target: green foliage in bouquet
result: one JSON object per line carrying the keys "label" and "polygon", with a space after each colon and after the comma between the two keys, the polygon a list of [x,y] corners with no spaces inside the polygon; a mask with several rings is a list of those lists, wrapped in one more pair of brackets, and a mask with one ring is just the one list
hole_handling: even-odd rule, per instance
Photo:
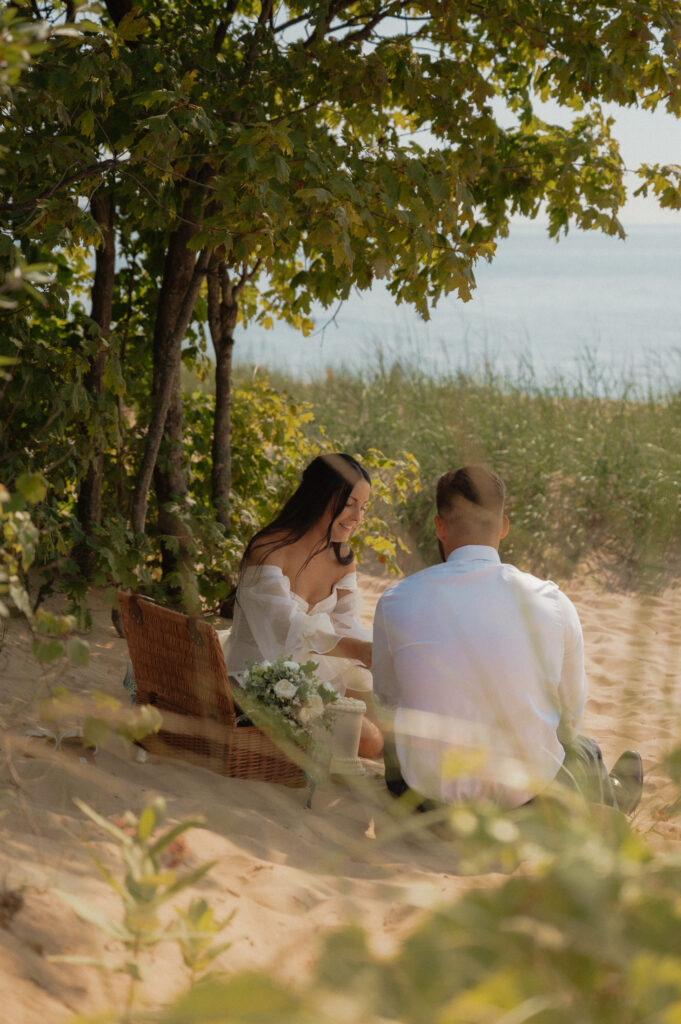
{"label": "green foliage in bouquet", "polygon": [[252,664],[238,678],[244,694],[239,694],[239,702],[259,727],[307,749],[311,748],[313,741],[311,728],[317,723],[329,728],[328,710],[338,698],[338,694],[331,685],[316,676],[317,664],[313,659],[301,664],[282,654],[274,662],[264,661]]}

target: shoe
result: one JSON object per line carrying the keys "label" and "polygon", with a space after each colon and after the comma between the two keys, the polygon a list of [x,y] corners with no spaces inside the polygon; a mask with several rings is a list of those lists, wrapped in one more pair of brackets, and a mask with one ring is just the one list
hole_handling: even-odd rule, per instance
{"label": "shoe", "polygon": [[639,753],[633,750],[626,750],[618,759],[609,774],[616,800],[616,807],[625,814],[630,814],[637,806],[641,798],[643,783],[643,774],[642,761]]}

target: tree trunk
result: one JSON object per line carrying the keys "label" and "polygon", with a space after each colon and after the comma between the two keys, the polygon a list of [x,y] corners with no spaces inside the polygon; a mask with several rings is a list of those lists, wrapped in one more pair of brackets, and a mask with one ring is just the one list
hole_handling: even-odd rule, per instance
{"label": "tree trunk", "polygon": [[228,275],[224,259],[218,259],[214,255],[208,277],[208,320],[216,358],[215,382],[216,392],[212,450],[212,499],[218,520],[228,532],[230,527],[231,456],[231,394],[232,358],[238,310],[238,290],[234,288]]}
{"label": "tree trunk", "polygon": [[[102,232],[102,245],[96,249],[95,270],[92,292],[91,318],[98,324],[100,331],[100,340],[97,352],[84,379],[84,385],[96,404],[103,391],[103,377],[106,364],[106,340],[109,336],[111,327],[115,273],[114,203],[112,197],[97,194],[92,200],[92,213]],[[82,481],[77,501],[77,518],[87,538],[74,548],[73,556],[84,574],[88,575],[93,568],[94,554],[87,542],[95,527],[101,525],[103,472],[103,453],[96,442],[91,461],[85,477]]]}
{"label": "tree trunk", "polygon": [[[202,282],[208,269],[210,250],[203,249],[197,261],[181,236],[187,231],[184,223],[172,236],[166,260],[166,268],[158,305],[154,343],[153,408],[133,501],[131,520],[133,529],[137,532],[144,533],[150,483],[154,475],[159,506],[174,497],[186,494],[186,479],[181,449],[182,427],[180,384],[181,346],[189,324]],[[156,465],[171,406],[174,410],[170,420],[172,432],[169,437],[166,465],[162,467]]]}
{"label": "tree trunk", "polygon": [[182,346],[211,257],[212,247],[203,249],[197,258],[190,244],[199,231],[205,207],[205,189],[211,176],[210,166],[206,163],[195,176],[197,187],[192,188],[184,200],[178,225],[170,235],[154,328],[153,358],[152,410],[144,451],[133,498],[131,521],[134,532],[143,533],[145,528],[149,490],[153,477],[158,509],[158,524],[162,539],[162,570],[164,578],[173,575],[170,587],[180,601],[195,603],[190,592],[193,578],[187,563],[188,537],[183,515],[173,506],[186,505],[187,481],[183,448],[183,415],[180,372]]}

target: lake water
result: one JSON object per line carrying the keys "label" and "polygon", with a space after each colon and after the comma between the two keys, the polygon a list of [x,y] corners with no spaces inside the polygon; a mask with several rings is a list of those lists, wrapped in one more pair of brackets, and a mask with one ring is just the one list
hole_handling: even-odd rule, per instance
{"label": "lake water", "polygon": [[540,385],[562,380],[598,393],[620,393],[625,384],[658,391],[681,387],[681,225],[633,225],[624,241],[597,233],[572,231],[556,244],[540,225],[513,224],[509,238],[501,240],[493,264],[480,263],[475,270],[478,287],[468,304],[451,295],[440,300],[427,324],[408,306],[397,306],[379,281],[370,292],[353,294],[339,309],[315,309],[316,334],[308,339],[282,324],[269,331],[254,327],[238,330],[235,356],[238,363],[253,363],[307,377],[343,367],[355,370],[375,364],[380,357],[389,364],[417,365],[428,373],[476,370],[486,363],[495,371],[517,380],[535,379]]}

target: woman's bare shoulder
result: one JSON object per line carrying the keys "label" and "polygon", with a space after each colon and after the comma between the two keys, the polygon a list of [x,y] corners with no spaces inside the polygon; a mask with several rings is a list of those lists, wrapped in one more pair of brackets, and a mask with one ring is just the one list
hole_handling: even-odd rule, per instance
{"label": "woman's bare shoulder", "polygon": [[246,564],[248,567],[260,565],[273,565],[284,569],[287,563],[287,551],[288,545],[285,544],[285,534],[277,532],[256,540],[251,547]]}
{"label": "woman's bare shoulder", "polygon": [[332,572],[332,581],[334,585],[349,575],[354,575],[356,571],[356,565],[352,549],[346,544],[342,544],[339,553],[344,562],[340,562],[334,551],[332,558],[331,574]]}

